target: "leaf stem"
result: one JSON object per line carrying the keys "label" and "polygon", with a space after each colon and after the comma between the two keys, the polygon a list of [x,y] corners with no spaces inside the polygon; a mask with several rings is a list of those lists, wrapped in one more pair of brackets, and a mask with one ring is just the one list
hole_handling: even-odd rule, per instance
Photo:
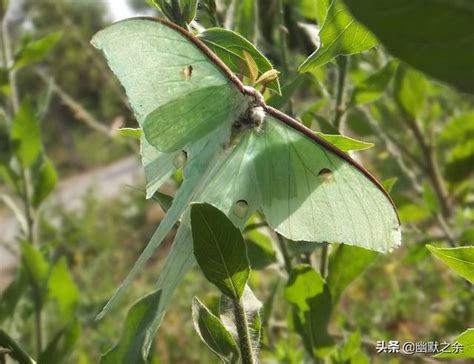
{"label": "leaf stem", "polygon": [[341,55],[337,59],[338,73],[337,78],[335,107],[333,124],[336,129],[340,131],[342,120],[343,115],[345,111],[344,102],[346,79],[348,64],[348,56]]}
{"label": "leaf stem", "polygon": [[254,364],[255,362],[254,357],[248,324],[248,321],[243,302],[242,298],[233,298],[234,314],[235,320],[239,341],[242,363],[245,364]]}

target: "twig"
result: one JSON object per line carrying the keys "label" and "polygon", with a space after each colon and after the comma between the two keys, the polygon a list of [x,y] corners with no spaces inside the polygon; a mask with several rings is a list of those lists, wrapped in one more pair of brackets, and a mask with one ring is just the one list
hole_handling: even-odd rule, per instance
{"label": "twig", "polygon": [[377,122],[375,122],[365,109],[363,111],[367,117],[368,120],[371,126],[376,132],[379,138],[383,140],[387,148],[391,153],[397,163],[399,167],[410,180],[413,186],[417,193],[421,194],[423,190],[422,186],[420,185],[418,176],[414,173],[412,169],[407,166],[403,158],[404,156],[407,157],[406,148],[399,148],[400,144],[398,143],[394,143],[393,139],[383,130]]}
{"label": "twig", "polygon": [[112,136],[111,130],[98,121],[96,118],[77,102],[56,83],[55,83],[53,79],[49,77],[43,72],[37,69],[36,73],[45,83],[49,83],[53,92],[55,92],[61,99],[74,113],[77,118],[83,122],[92,129],[102,133],[109,137],[113,137]]}
{"label": "twig", "polygon": [[405,123],[409,128],[411,130],[421,149],[426,161],[426,171],[431,181],[436,194],[440,202],[443,216],[448,218],[451,214],[451,210],[447,191],[443,181],[435,155],[431,145],[428,144],[425,139],[422,131],[417,121],[410,116],[404,113],[405,117],[404,118]]}

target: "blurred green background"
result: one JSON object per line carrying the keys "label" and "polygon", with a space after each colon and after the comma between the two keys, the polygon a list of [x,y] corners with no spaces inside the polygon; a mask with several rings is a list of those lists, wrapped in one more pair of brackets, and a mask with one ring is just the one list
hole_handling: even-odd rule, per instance
{"label": "blurred green background", "polygon": [[[80,331],[73,349],[62,359],[63,363],[94,363],[118,339],[127,307],[141,295],[151,290],[169,245],[165,244],[134,283],[125,302],[102,321],[95,321],[95,316],[127,273],[164,214],[156,201],[144,199],[144,180],[138,157],[139,146],[134,139],[120,136],[115,131],[122,127],[137,127],[123,90],[99,53],[88,43],[93,34],[115,20],[137,14],[157,15],[157,11],[141,0],[121,1],[9,0],[13,3],[6,18],[13,48],[16,53],[29,42],[58,31],[62,36],[46,57],[19,70],[16,75],[20,95],[45,110],[40,125],[45,151],[56,167],[59,183],[38,214],[36,229],[44,256],[52,264],[64,257],[77,293],[73,316]],[[473,288],[429,254],[424,244],[465,246],[474,241],[472,174],[474,162],[474,98],[418,74],[410,79],[409,95],[421,108],[419,120],[420,136],[415,133],[397,106],[397,83],[410,69],[400,66],[379,96],[367,102],[353,102],[352,90],[365,79],[383,68],[391,58],[382,46],[351,57],[347,70],[344,120],[341,129],[343,134],[374,143],[375,147],[354,155],[386,186],[391,186],[391,194],[399,210],[403,228],[403,246],[392,253],[380,257],[345,291],[331,323],[330,331],[344,338],[347,332],[360,331],[364,350],[372,362],[412,363],[423,359],[375,354],[375,341],[380,340],[419,341],[449,340],[474,324]],[[315,17],[311,1],[289,0],[284,2],[289,54],[286,60],[280,53],[280,32],[276,1],[259,1],[262,15],[255,18],[246,12],[245,1],[217,1],[217,18],[227,29],[235,29],[255,43],[281,73],[282,97],[272,96],[272,103],[302,120],[316,130],[331,134],[338,66],[334,61],[306,74],[297,74],[296,68],[315,48]],[[216,360],[193,331],[190,306],[193,295],[210,296],[215,292],[196,268],[177,291],[172,307],[156,337],[150,363],[208,363]],[[288,308],[284,300],[276,300],[261,357],[263,362],[300,363],[303,357],[303,347],[297,335],[286,328]],[[5,204],[0,204],[0,292],[6,290],[9,284],[21,282],[20,253],[17,227],[13,215]],[[14,307],[0,295],[0,326],[31,352],[35,350],[31,292],[17,298]],[[251,285],[259,299],[265,304],[281,277],[281,270],[276,263],[252,273]],[[51,341],[61,326],[57,302],[43,308],[43,345]],[[2,79],[1,109],[9,109],[9,91]],[[214,22],[201,8],[197,20],[207,29]],[[179,180],[179,175],[165,187],[172,194]],[[320,248],[311,246],[312,260],[320,255]],[[434,162],[438,176],[423,166]],[[0,183],[0,193],[9,193],[6,185]]]}

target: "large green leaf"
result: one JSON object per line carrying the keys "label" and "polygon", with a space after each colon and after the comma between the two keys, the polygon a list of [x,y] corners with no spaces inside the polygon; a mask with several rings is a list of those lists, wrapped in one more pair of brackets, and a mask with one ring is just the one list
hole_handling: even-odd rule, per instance
{"label": "large green leaf", "polygon": [[239,356],[239,351],[236,340],[233,337],[227,330],[219,319],[205,306],[195,297],[193,300],[192,311],[194,326],[203,342],[225,363],[237,363]]}
{"label": "large green leaf", "polygon": [[460,275],[472,283],[474,283],[474,246],[463,247],[453,248],[441,248],[435,247],[431,245],[426,245],[433,255],[440,259],[452,269]]}
{"label": "large green leaf", "polygon": [[41,151],[41,139],[39,126],[30,102],[25,101],[21,105],[15,116],[11,129],[11,139],[15,153],[18,158],[24,167],[30,167],[37,159],[40,155]]}
{"label": "large green leaf", "polygon": [[238,299],[242,296],[250,271],[245,242],[241,233],[237,227],[235,227],[225,214],[218,209],[208,204],[191,204],[191,220],[194,249],[194,254],[200,267],[207,279],[218,287],[222,293],[232,298]]}
{"label": "large green leaf", "polygon": [[472,31],[472,25],[474,21],[474,6],[471,1],[454,0],[343,0],[357,19],[371,30],[392,54],[416,68],[435,78],[453,85],[462,91],[474,93],[474,52],[470,51],[474,46],[474,35]]}
{"label": "large green leaf", "polygon": [[340,244],[330,257],[330,261],[327,281],[330,289],[332,298],[334,303],[338,301],[344,289],[366,269],[368,265],[374,261],[378,254],[375,252],[361,248]]}
{"label": "large green leaf", "polygon": [[[236,74],[241,74],[241,63],[245,61],[244,51],[248,53],[255,61],[258,67],[258,76],[274,68],[268,60],[253,44],[238,34],[234,32],[220,28],[211,28],[199,34],[199,38]],[[280,95],[281,92],[280,87],[278,79],[277,79],[269,83],[268,87]]]}
{"label": "large green leaf", "polygon": [[328,287],[318,272],[308,265],[299,265],[293,269],[291,273],[285,289],[285,297],[291,304],[295,313],[294,317],[296,330],[302,336],[305,347],[308,352],[313,355],[323,355],[334,344],[327,331],[327,327],[330,317],[332,309],[331,295]]}
{"label": "large green leaf", "polygon": [[299,72],[305,72],[325,64],[334,58],[339,55],[348,55],[362,52],[371,48],[376,44],[376,40],[368,30],[361,24],[355,20],[347,9],[342,0],[334,0],[329,7],[326,17],[319,34],[320,36],[321,46],[302,63],[299,68]]}
{"label": "large green leaf", "polygon": [[[440,353],[435,356],[437,358],[449,358],[453,359],[462,358],[474,358],[474,328],[470,328],[472,329],[468,329],[452,341],[450,352],[446,352]],[[462,345],[462,351],[458,352],[453,348],[453,344],[457,344],[455,343]]]}

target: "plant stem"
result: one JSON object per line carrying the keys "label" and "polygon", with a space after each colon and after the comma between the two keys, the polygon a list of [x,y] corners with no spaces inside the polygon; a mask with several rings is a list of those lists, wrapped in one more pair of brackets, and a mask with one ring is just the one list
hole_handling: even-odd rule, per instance
{"label": "plant stem", "polygon": [[442,178],[436,158],[433,148],[427,143],[423,135],[423,133],[417,121],[410,116],[405,114],[405,118],[404,119],[406,124],[411,130],[421,149],[426,161],[426,171],[441,205],[442,215],[447,218],[451,215],[451,210],[447,191]]}
{"label": "plant stem", "polygon": [[345,111],[344,102],[346,78],[348,63],[348,56],[340,56],[337,58],[338,72],[336,90],[336,96],[333,125],[339,131],[340,131],[342,120],[343,115]]}
{"label": "plant stem", "polygon": [[0,341],[5,348],[9,351],[8,355],[9,355],[20,363],[24,363],[35,364],[34,360],[5,332],[0,329]]}
{"label": "plant stem", "polygon": [[253,351],[251,341],[247,318],[243,304],[243,299],[234,298],[233,301],[235,322],[236,324],[239,341],[242,363],[245,364],[253,364],[255,363]]}
{"label": "plant stem", "polygon": [[292,268],[291,259],[287,249],[286,242],[285,238],[281,235],[277,233],[277,238],[279,245],[284,260],[285,268],[286,272],[287,270],[288,275],[290,275]]}
{"label": "plant stem", "polygon": [[1,24],[2,36],[2,50],[4,61],[4,65],[8,70],[8,74],[9,82],[11,90],[11,97],[12,109],[15,114],[19,107],[19,95],[16,80],[16,71],[13,67],[14,59],[13,61],[12,49],[10,39],[7,19],[6,15],[8,12],[8,8],[3,10],[3,16]]}
{"label": "plant stem", "polygon": [[327,277],[326,276],[328,261],[328,244],[327,244],[322,248],[321,255],[320,273],[323,278]]}
{"label": "plant stem", "polygon": [[[287,41],[288,30],[285,25],[285,12],[283,0],[278,0],[278,12],[279,34],[280,47],[281,53],[282,61],[282,68],[284,76],[288,77],[290,70],[289,56],[288,39]],[[288,104],[288,114],[293,117],[293,101],[290,97]]]}
{"label": "plant stem", "polygon": [[[12,120],[20,109],[20,98],[16,78],[16,71],[13,66],[14,62],[7,18],[8,9],[1,9],[3,14],[1,23],[2,35],[2,47],[5,65],[8,69],[9,85],[11,90]],[[20,169],[20,174],[23,181],[23,190],[21,194],[24,206],[27,225],[26,236],[30,244],[34,244],[34,237],[35,213],[31,201],[31,193],[32,187],[30,173],[28,169],[22,166]],[[33,287],[36,293],[35,302],[35,334],[37,357],[42,353],[42,330],[41,307],[41,295],[39,287]]]}

